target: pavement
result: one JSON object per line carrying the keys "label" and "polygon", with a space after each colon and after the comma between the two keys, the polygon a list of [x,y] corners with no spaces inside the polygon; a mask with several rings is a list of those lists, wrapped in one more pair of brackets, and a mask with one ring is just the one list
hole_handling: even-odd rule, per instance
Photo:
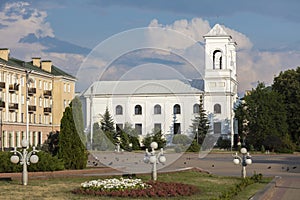
{"label": "pavement", "polygon": [[[250,200],[296,200],[300,199],[300,155],[287,154],[285,155],[275,155],[256,154],[252,156],[253,164],[247,166],[247,176],[251,176],[255,173],[260,173],[267,177],[273,177],[273,179],[262,191],[258,191]],[[93,153],[89,160],[88,164],[91,168],[80,170],[70,170],[50,172],[29,172],[29,179],[58,177],[85,176],[99,176],[147,173],[151,172],[151,165],[143,163],[144,154],[123,153],[101,154]],[[225,176],[241,176],[241,166],[232,164],[233,157],[231,153],[211,153],[203,158],[199,158],[199,154],[193,153],[178,154],[166,153],[167,162],[163,165],[158,163],[158,173],[173,172],[195,169],[202,172]],[[21,173],[0,173],[0,180],[19,179],[21,178]]]}

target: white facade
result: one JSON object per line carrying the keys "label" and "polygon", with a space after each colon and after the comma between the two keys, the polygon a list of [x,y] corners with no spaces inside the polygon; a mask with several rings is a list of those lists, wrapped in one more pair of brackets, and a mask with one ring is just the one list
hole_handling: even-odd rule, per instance
{"label": "white facade", "polygon": [[[127,122],[131,124],[138,129],[143,136],[152,132],[155,126],[160,126],[163,134],[187,134],[191,132],[192,119],[194,119],[194,105],[199,104],[200,96],[204,94],[204,108],[209,116],[214,133],[223,135],[223,137],[231,137],[233,143],[233,106],[237,96],[236,52],[235,48],[235,44],[230,36],[225,32],[221,26],[217,24],[213,28],[209,33],[204,36],[205,42],[205,73],[202,86],[193,87],[192,81],[184,80],[151,80],[129,81],[102,81],[96,82],[85,91],[82,96],[86,128],[90,129],[90,125],[95,122],[99,122],[100,115],[104,113],[107,107],[114,120],[115,124],[122,126]],[[174,114],[174,110],[180,108],[180,113]],[[160,108],[161,113],[157,113],[156,109]],[[137,108],[141,110],[141,113],[137,112]]]}

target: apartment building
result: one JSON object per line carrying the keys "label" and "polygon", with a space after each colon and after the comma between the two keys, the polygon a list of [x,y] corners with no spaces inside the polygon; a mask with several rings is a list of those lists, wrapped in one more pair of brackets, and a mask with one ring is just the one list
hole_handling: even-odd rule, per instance
{"label": "apartment building", "polygon": [[[75,93],[75,83],[76,79],[72,76],[53,65],[50,60],[42,60],[38,57],[32,58],[32,61],[27,62],[11,57],[10,56],[10,50],[6,48],[1,48],[0,53],[0,118],[1,124],[0,128],[1,138],[1,150],[7,149],[13,147],[21,147],[21,140],[27,137],[31,146],[42,145],[48,134],[52,131],[60,131],[60,121],[66,108],[74,97]],[[28,137],[27,134],[27,127],[28,129]]]}

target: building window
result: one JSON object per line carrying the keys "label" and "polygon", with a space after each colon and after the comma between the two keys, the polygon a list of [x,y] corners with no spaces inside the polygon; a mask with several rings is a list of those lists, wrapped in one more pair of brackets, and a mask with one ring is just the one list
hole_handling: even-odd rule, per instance
{"label": "building window", "polygon": [[140,105],[136,105],[135,108],[135,115],[141,115],[142,113],[142,107]]}
{"label": "building window", "polygon": [[221,105],[219,104],[215,104],[214,107],[214,113],[217,114],[221,114]]}
{"label": "building window", "polygon": [[116,108],[116,115],[122,115],[123,113],[123,109],[121,105],[117,105]]}
{"label": "building window", "polygon": [[66,88],[66,83],[64,83],[64,91],[65,93],[67,89]]}
{"label": "building window", "polygon": [[42,133],[40,132],[38,132],[38,139],[37,144],[39,147],[42,143]]}
{"label": "building window", "polygon": [[116,133],[119,134],[120,134],[123,129],[123,124],[116,124]]}
{"label": "building window", "polygon": [[135,128],[136,132],[140,135],[142,135],[142,124],[135,124]]}
{"label": "building window", "polygon": [[161,114],[161,106],[157,104],[157,105],[154,106],[154,114]]}
{"label": "building window", "polygon": [[154,131],[156,132],[161,131],[161,123],[155,123],[154,126]]}
{"label": "building window", "polygon": [[173,110],[173,114],[181,114],[180,107],[180,106],[181,105],[178,104],[174,105]]}
{"label": "building window", "polygon": [[221,122],[216,122],[213,124],[214,128],[213,126],[214,134],[221,134]]}
{"label": "building window", "polygon": [[68,84],[68,91],[70,94],[71,89],[70,84]]}
{"label": "building window", "polygon": [[42,82],[43,81],[39,80],[39,89],[42,89]]}
{"label": "building window", "polygon": [[194,104],[193,109],[193,113],[196,114],[200,112],[200,105],[198,104]]}
{"label": "building window", "polygon": [[215,50],[213,54],[213,69],[222,69],[222,52],[219,50]]}
{"label": "building window", "polygon": [[175,135],[176,134],[181,134],[181,124],[179,123],[174,123],[174,130],[173,134]]}

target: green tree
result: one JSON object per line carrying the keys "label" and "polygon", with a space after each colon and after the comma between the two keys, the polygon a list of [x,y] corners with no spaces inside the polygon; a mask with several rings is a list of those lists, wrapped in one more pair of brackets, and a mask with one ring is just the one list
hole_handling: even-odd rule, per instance
{"label": "green tree", "polygon": [[113,119],[110,113],[109,112],[108,108],[106,107],[105,113],[102,115],[100,115],[101,119],[100,120],[100,127],[101,129],[110,141],[114,144],[116,143],[116,137],[115,124]]}
{"label": "green tree", "polygon": [[198,112],[193,114],[195,114],[194,120],[193,118],[192,122],[192,126],[191,124],[192,132],[195,136],[195,140],[196,140],[198,144],[202,144],[207,133],[209,128],[209,121],[206,112],[203,107],[203,97],[201,94],[199,103]]}
{"label": "green tree", "polygon": [[285,71],[280,73],[277,77],[274,78],[274,81],[272,87],[274,90],[283,95],[284,101],[286,108],[288,128],[288,131],[290,135],[293,142],[299,146],[300,146],[300,67],[296,67],[298,68],[295,70],[294,69]]}
{"label": "green tree", "polygon": [[244,120],[246,123],[243,124],[243,128],[247,129],[246,136],[246,141],[248,146],[253,145],[255,149],[260,149],[263,144],[267,149],[275,151],[280,151],[281,148],[286,145],[284,139],[279,142],[273,138],[278,138],[285,139],[288,132],[287,127],[285,107],[283,101],[283,97],[277,92],[273,91],[270,87],[265,87],[264,83],[259,83],[256,89],[252,89],[250,93],[243,98],[244,102],[237,107],[238,112],[236,114],[237,118],[245,119]]}
{"label": "green tree", "polygon": [[132,146],[131,147],[132,150],[140,150],[140,143],[138,138],[139,138],[137,131],[133,128],[132,124],[131,124],[127,122],[128,123],[125,123],[123,130],[128,136],[129,140],[129,142]]}
{"label": "green tree", "polygon": [[104,132],[109,132],[113,134],[115,133],[115,124],[113,119],[107,107],[106,108],[105,112],[102,116],[101,114],[100,127]]}
{"label": "green tree", "polygon": [[162,132],[160,129],[153,129],[152,133],[148,134],[147,135],[143,140],[143,143],[145,147],[150,149],[151,148],[150,145],[154,141],[158,143],[158,148],[161,148],[165,147],[166,143],[166,139],[163,137]]}
{"label": "green tree", "polygon": [[83,144],[86,144],[87,140],[86,135],[84,133],[84,125],[83,116],[82,105],[80,99],[76,96],[72,101],[71,103],[73,118],[77,132]]}
{"label": "green tree", "polygon": [[59,132],[57,131],[55,132],[51,132],[47,135],[47,139],[43,144],[41,149],[46,152],[51,154],[52,156],[56,156],[58,153],[59,136]]}
{"label": "green tree", "polygon": [[[81,140],[81,136],[79,134],[83,134],[83,130],[80,130],[77,128],[81,126],[76,127],[73,113],[72,109],[74,108],[72,106],[74,101],[78,100],[74,99],[71,103],[70,106],[65,109],[61,122],[59,138],[59,144],[58,157],[63,160],[65,168],[68,169],[82,169],[86,167],[87,159],[87,152],[84,145]],[[78,105],[78,101],[77,103],[73,105]],[[81,110],[78,114],[82,113]],[[76,121],[78,122],[76,123],[82,123],[80,122]]]}
{"label": "green tree", "polygon": [[[107,151],[107,150],[112,151],[115,149],[115,145],[116,144],[112,143],[111,139],[107,137],[107,136],[104,132],[100,127],[98,122],[95,122],[93,126],[93,149],[95,149],[101,151]],[[88,133],[88,137],[90,137],[90,133]]]}

